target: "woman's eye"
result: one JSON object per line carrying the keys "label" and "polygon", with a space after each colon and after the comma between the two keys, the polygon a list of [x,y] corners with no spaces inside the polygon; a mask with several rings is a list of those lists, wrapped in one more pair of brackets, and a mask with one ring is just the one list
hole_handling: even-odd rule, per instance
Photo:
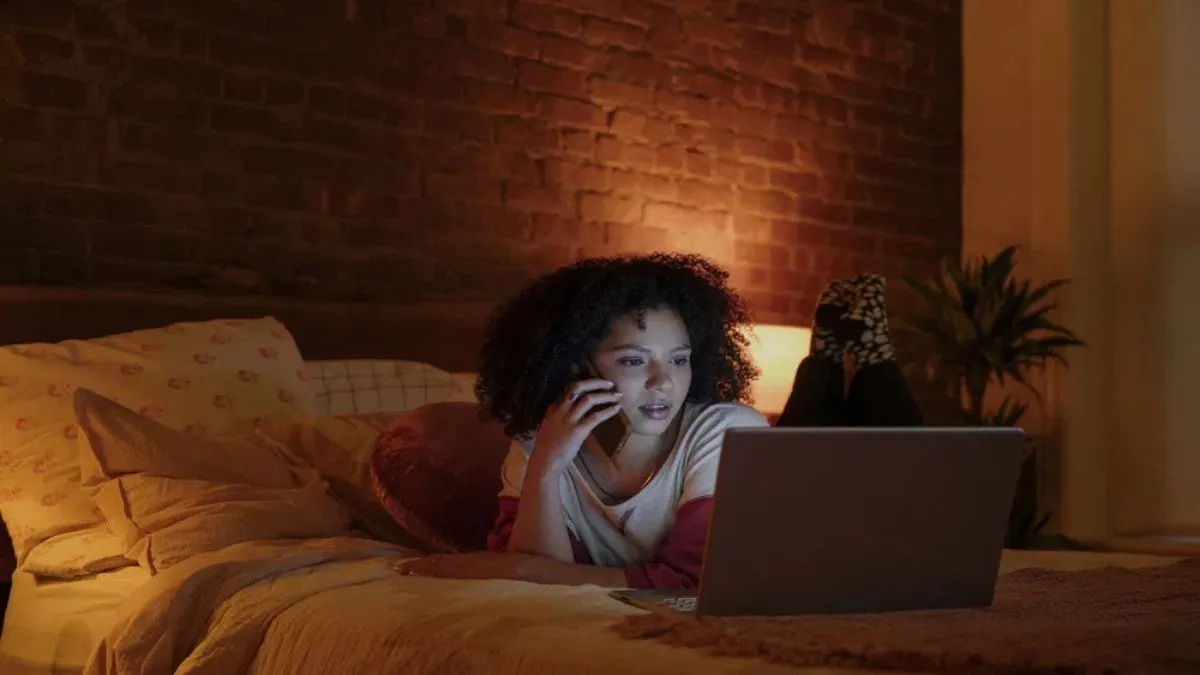
{"label": "woman's eye", "polygon": [[688,357],[677,357],[672,360],[672,364],[677,366],[681,366],[689,364],[690,358]]}
{"label": "woman's eye", "polygon": [[620,359],[618,363],[623,366],[628,367],[635,367],[643,365],[644,361],[640,359],[632,358],[627,358],[623,359]]}

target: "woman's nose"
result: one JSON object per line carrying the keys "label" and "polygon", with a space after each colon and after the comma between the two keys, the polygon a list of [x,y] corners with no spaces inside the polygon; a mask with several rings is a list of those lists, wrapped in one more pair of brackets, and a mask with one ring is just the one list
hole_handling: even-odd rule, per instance
{"label": "woman's nose", "polygon": [[654,367],[651,372],[647,384],[647,388],[652,390],[669,391],[673,386],[673,382],[668,369],[660,367]]}

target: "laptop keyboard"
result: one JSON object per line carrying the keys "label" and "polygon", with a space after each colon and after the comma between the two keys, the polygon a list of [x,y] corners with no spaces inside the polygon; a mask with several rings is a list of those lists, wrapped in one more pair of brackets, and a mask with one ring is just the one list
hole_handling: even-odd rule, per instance
{"label": "laptop keyboard", "polygon": [[692,613],[695,611],[696,601],[697,598],[693,596],[687,596],[685,597],[666,598],[659,601],[660,604],[668,608],[679,612]]}

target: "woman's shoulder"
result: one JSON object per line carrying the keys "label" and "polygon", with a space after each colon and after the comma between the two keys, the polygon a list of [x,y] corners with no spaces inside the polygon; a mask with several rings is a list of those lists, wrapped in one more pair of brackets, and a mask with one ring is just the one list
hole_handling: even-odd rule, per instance
{"label": "woman's shoulder", "polygon": [[767,417],[753,407],[735,401],[718,404],[697,405],[691,412],[692,416],[691,426],[718,426],[722,429],[740,428],[740,426],[770,426]]}
{"label": "woman's shoulder", "polygon": [[725,430],[732,428],[748,428],[767,427],[771,425],[764,415],[753,407],[737,402],[724,402],[694,406],[690,412],[690,419],[687,426],[692,435],[703,437],[715,434],[723,434]]}

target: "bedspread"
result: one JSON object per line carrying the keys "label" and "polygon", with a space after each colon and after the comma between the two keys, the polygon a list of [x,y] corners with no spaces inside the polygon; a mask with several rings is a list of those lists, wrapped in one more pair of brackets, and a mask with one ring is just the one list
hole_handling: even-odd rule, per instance
{"label": "bedspread", "polygon": [[[413,554],[406,549],[363,538],[337,537],[326,539],[246,542],[192,557],[155,576],[130,596],[96,649],[85,672],[89,675],[306,675],[363,675],[367,673],[527,675],[649,675],[700,672],[717,675],[744,673],[862,674],[867,671],[782,666],[757,659],[713,655],[660,642],[622,639],[612,627],[624,617],[641,611],[612,599],[602,588],[549,586],[502,580],[454,580],[402,576],[392,571],[391,563]],[[1006,551],[1002,573],[1030,567],[1085,569],[1112,565],[1135,567],[1168,565],[1176,560],[1135,555]]]}
{"label": "bedspread", "polygon": [[411,554],[404,549],[365,539],[334,538],[302,541],[247,542],[193,557],[158,575],[127,600],[84,671],[89,675],[262,675],[318,673],[328,675],[401,672],[416,675],[446,673],[612,675],[676,673],[703,670],[706,674],[798,672],[740,658],[715,657],[659,644],[623,640],[610,629],[614,621],[637,610],[608,597],[602,588],[545,586],[520,582],[432,579],[397,575],[389,564]]}

